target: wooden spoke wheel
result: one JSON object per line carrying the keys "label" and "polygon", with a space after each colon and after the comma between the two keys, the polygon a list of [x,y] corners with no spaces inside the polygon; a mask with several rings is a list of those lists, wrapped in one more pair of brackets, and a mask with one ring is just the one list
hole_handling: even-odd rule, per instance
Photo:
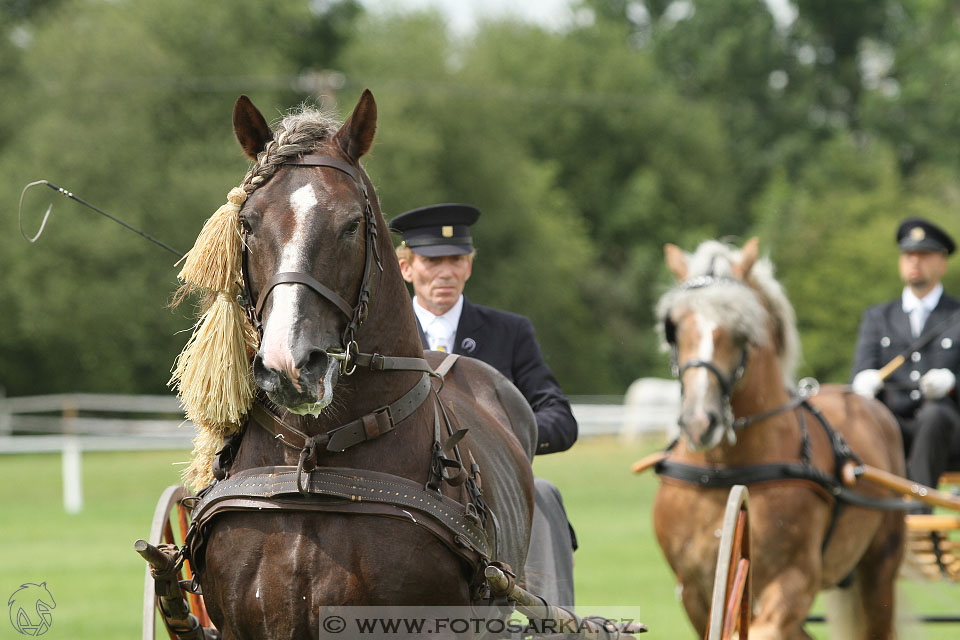
{"label": "wooden spoke wheel", "polygon": [[[171,544],[181,547],[190,523],[189,510],[181,504],[181,500],[192,495],[184,486],[173,485],[167,488],[160,497],[155,510],[148,542],[156,546],[163,544]],[[142,640],[156,640],[157,608],[154,580],[147,565],[144,587]],[[203,627],[214,627],[208,615],[201,595],[184,592],[189,602],[191,613],[197,617]],[[189,561],[185,561],[180,573],[180,580],[190,580],[194,577]],[[164,626],[171,640],[176,640],[176,636]]]}
{"label": "wooden spoke wheel", "polygon": [[735,485],[730,491],[725,512],[718,554],[707,640],[729,640],[735,637],[744,640],[748,637],[751,609],[751,579],[748,492],[744,485]]}

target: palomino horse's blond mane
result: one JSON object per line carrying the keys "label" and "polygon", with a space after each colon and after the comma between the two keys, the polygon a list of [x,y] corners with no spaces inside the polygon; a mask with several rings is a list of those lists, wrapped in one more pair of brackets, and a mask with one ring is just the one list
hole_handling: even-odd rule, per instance
{"label": "palomino horse's blond mane", "polygon": [[[773,320],[773,345],[785,380],[789,385],[793,382],[800,351],[795,313],[780,284],[774,277],[773,263],[766,256],[756,259],[747,273],[746,282],[760,297],[746,295],[743,286],[734,281],[740,279],[737,267],[743,259],[743,249],[715,240],[708,240],[701,243],[693,253],[685,253],[686,272],[683,281],[665,293],[657,303],[656,311],[662,340],[662,328],[668,315],[677,311],[694,310],[708,317],[719,325],[746,336],[750,342],[759,345],[768,345],[771,339],[768,320]],[[710,275],[717,280],[708,287],[690,287],[688,283]],[[661,342],[667,349],[666,340]]]}

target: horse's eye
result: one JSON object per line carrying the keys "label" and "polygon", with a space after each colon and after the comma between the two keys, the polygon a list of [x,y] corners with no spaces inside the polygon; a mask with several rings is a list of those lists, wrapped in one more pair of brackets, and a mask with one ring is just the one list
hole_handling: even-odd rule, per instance
{"label": "horse's eye", "polygon": [[344,236],[354,236],[358,233],[360,225],[360,221],[361,220],[357,219],[350,222],[350,223],[346,228],[344,232]]}
{"label": "horse's eye", "polygon": [[248,219],[242,216],[239,220],[242,232],[244,235],[248,235],[252,233],[252,227]]}
{"label": "horse's eye", "polygon": [[670,318],[666,318],[664,322],[664,335],[666,340],[668,344],[673,345],[676,343],[676,325]]}

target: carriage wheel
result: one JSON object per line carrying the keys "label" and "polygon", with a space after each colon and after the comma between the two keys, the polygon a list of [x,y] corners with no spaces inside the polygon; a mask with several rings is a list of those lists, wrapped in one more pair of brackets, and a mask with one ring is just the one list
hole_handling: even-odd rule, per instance
{"label": "carriage wheel", "polygon": [[730,492],[727,502],[720,542],[711,607],[707,640],[729,640],[736,634],[740,640],[747,639],[750,620],[751,580],[748,492],[744,485],[735,485]]}
{"label": "carriage wheel", "polygon": [[[155,510],[148,542],[154,545],[165,544],[175,544],[179,549],[190,524],[189,510],[180,503],[181,499],[192,495],[184,486],[173,485],[167,488],[160,497]],[[157,607],[154,580],[147,565],[144,587],[142,640],[156,640],[156,617]],[[203,627],[213,627],[206,610],[202,596],[194,594],[187,594],[191,612],[197,617]],[[190,580],[194,577],[189,561],[185,561],[180,573],[180,580]],[[167,629],[170,640],[176,640],[176,636]]]}

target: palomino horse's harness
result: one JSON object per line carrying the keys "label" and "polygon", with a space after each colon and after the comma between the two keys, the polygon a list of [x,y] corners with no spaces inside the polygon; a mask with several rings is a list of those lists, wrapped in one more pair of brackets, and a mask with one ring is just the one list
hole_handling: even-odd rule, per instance
{"label": "palomino horse's harness", "polygon": [[[845,504],[883,510],[906,510],[910,504],[902,500],[873,498],[847,488],[838,475],[847,461],[861,462],[838,431],[832,428],[824,415],[807,400],[817,393],[818,386],[814,380],[796,392],[786,404],[755,414],[738,418],[731,425],[734,430],[739,430],[780,414],[796,410],[801,432],[800,462],[770,463],[732,467],[700,466],[677,462],[665,457],[654,464],[656,474],[674,481],[706,488],[729,488],[737,484],[749,485],[764,482],[789,481],[803,481],[814,484],[833,504],[833,514],[823,541],[823,549],[830,540],[838,515]],[[744,347],[740,361],[732,373],[728,376],[713,362],[695,359],[678,365],[675,327],[667,316],[664,328],[664,336],[672,348],[671,365],[674,375],[682,380],[683,371],[696,367],[705,368],[716,376],[721,388],[722,402],[732,416],[731,401],[735,385],[743,377],[748,359],[748,347]],[[806,425],[805,413],[812,415],[825,432],[831,445],[835,463],[835,475],[829,475],[812,464],[811,440]],[[727,284],[747,287],[740,280],[709,274],[691,279],[678,286],[683,290],[696,289],[718,284]],[[678,438],[667,447],[668,453],[678,443]]]}
{"label": "palomino horse's harness", "polygon": [[[476,597],[488,596],[481,571],[498,555],[500,533],[496,518],[483,499],[479,468],[471,455],[469,472],[465,469],[458,445],[467,430],[455,430],[439,395],[444,376],[454,365],[459,356],[451,354],[434,370],[424,358],[388,356],[361,352],[355,335],[369,314],[373,275],[383,271],[377,240],[377,221],[367,189],[358,168],[338,158],[310,154],[286,161],[284,165],[332,168],[349,176],[363,192],[366,233],[364,270],[356,304],[351,305],[332,289],[304,272],[280,272],[270,278],[255,301],[250,282],[246,241],[242,249],[243,291],[248,318],[262,336],[262,309],[274,287],[285,284],[303,284],[336,306],[348,318],[339,349],[328,351],[328,355],[340,361],[340,375],[350,376],[359,365],[374,371],[422,371],[422,378],[399,399],[353,421],[312,437],[284,419],[266,397],[259,393],[247,420],[271,434],[281,445],[299,451],[298,466],[276,466],[247,469],[231,474],[229,470],[237,452],[243,433],[228,437],[214,463],[215,481],[190,500],[193,520],[180,556],[190,558],[198,576],[203,564],[202,550],[212,516],[227,511],[262,509],[372,514],[410,521],[430,532],[474,568],[473,590]],[[366,470],[316,466],[321,448],[334,453],[383,435],[415,412],[433,394],[434,434],[431,468],[426,486],[399,476]],[[441,494],[442,482],[465,488],[468,499],[464,504]],[[440,381],[436,388],[430,381],[435,378]],[[191,588],[198,589],[196,577]]]}

